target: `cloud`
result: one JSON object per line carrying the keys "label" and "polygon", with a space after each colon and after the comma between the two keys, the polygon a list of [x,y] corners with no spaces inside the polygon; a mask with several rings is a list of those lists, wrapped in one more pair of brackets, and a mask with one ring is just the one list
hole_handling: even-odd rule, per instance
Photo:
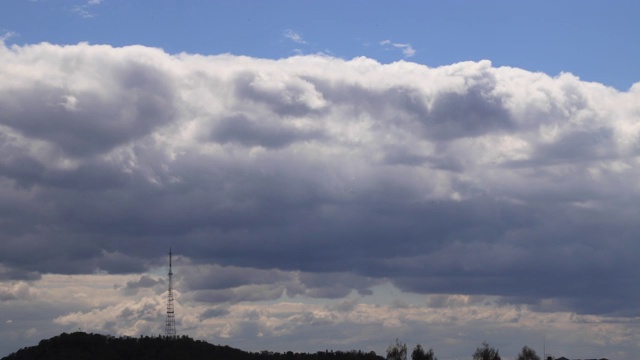
{"label": "cloud", "polygon": [[406,59],[415,55],[416,51],[411,45],[412,44],[394,43],[389,40],[384,40],[379,43],[379,44],[384,46],[385,45],[390,45],[396,48],[401,49],[403,54]]}
{"label": "cloud", "polygon": [[[129,334],[161,331],[164,287],[157,274],[165,274],[166,251],[170,244],[179,255],[174,263],[176,294],[185,315],[180,326],[198,334],[200,324],[214,336],[247,344],[263,335],[265,342],[323,333],[326,338],[336,323],[346,343],[385,341],[429,326],[418,318],[435,312],[443,334],[452,330],[443,324],[495,324],[502,335],[513,322],[525,321],[535,336],[536,324],[558,313],[616,329],[606,341],[638,344],[631,332],[637,327],[639,291],[632,280],[638,278],[638,218],[639,86],[623,92],[565,74],[554,77],[479,61],[432,68],[404,61],[385,65],[364,57],[347,60],[315,55],[273,60],[231,56],[170,55],[154,48],[40,44],[0,48],[0,205],[3,311],[26,314],[28,305],[54,312],[57,326],[92,328]],[[419,295],[422,300],[384,303],[376,288],[388,283],[404,296]],[[36,320],[18,322],[12,314],[12,326],[25,342]],[[268,303],[298,309],[275,314],[261,304]],[[67,276],[93,278],[79,287],[62,279]],[[574,319],[557,326],[582,331]],[[383,339],[373,329],[386,328]],[[71,302],[61,294],[78,294]]]}
{"label": "cloud", "polygon": [[2,30],[1,32],[0,30],[0,43],[3,43],[12,38],[19,36],[19,34],[13,31],[6,30]]}
{"label": "cloud", "polygon": [[[0,101],[3,159],[0,163],[4,221],[13,225],[3,235],[10,261],[3,266],[20,271],[74,273],[143,271],[153,242],[175,240],[194,263],[212,263],[239,268],[237,278],[248,279],[240,268],[277,269],[310,274],[351,272],[358,279],[389,278],[407,291],[528,296],[532,304],[544,298],[571,297],[578,304],[596,279],[587,274],[608,274],[600,283],[626,299],[637,295],[624,279],[635,274],[630,255],[639,250],[632,239],[638,228],[633,219],[639,208],[626,201],[638,195],[632,180],[637,156],[634,92],[623,93],[567,75],[554,78],[517,69],[492,67],[489,62],[469,62],[433,69],[414,64],[381,64],[362,58],[346,61],[320,55],[272,61],[226,56],[203,58],[185,55],[171,56],[158,50],[139,47],[115,48],[82,44],[65,47],[46,44],[2,51],[4,78]],[[595,307],[573,305],[582,312],[639,311],[631,302],[601,299],[612,304]],[[321,296],[343,296],[353,289],[366,293],[366,286],[333,284],[331,288],[304,291]],[[32,251],[55,241],[62,246],[42,257]],[[227,300],[241,295],[238,291],[222,296]],[[539,258],[551,260],[540,269]],[[283,290],[274,284],[272,297]],[[80,59],[69,69],[69,58]],[[554,274],[566,274],[561,282]]]}
{"label": "cloud", "polygon": [[94,7],[101,5],[103,2],[103,0],[88,0],[87,2],[82,5],[79,5],[72,7],[72,12],[85,19],[93,18],[95,15],[92,11]]}
{"label": "cloud", "polygon": [[132,281],[127,282],[123,289],[129,295],[137,293],[140,289],[144,289],[159,288],[159,293],[163,292],[166,288],[166,284],[164,279],[155,279],[148,275],[142,275],[138,280]]}
{"label": "cloud", "polygon": [[284,37],[294,42],[301,44],[305,44],[307,43],[302,37],[300,34],[290,29],[288,29],[284,31]]}
{"label": "cloud", "polygon": [[185,297],[192,297],[199,302],[220,303],[236,303],[244,301],[274,300],[284,295],[291,297],[302,296],[306,298],[315,298],[334,299],[344,297],[355,291],[361,295],[371,295],[370,288],[380,282],[373,279],[364,277],[349,273],[332,273],[328,274],[304,273],[297,271],[285,271],[274,269],[269,270],[244,267],[199,265],[201,266],[190,266],[182,269],[179,276],[181,280],[180,287]]}
{"label": "cloud", "polygon": [[1,284],[0,291],[0,301],[21,300],[27,299],[32,297],[36,295],[36,291],[24,282],[16,282],[9,284]]}
{"label": "cloud", "polygon": [[230,314],[230,312],[228,309],[221,307],[214,307],[216,308],[211,308],[207,309],[200,314],[200,320],[204,320],[212,318],[222,317]]}
{"label": "cloud", "polygon": [[[336,350],[358,349],[383,354],[387,344],[396,336],[409,344],[423,343],[426,336],[429,340],[428,346],[435,346],[437,355],[449,358],[460,358],[468,355],[477,344],[477,339],[489,335],[492,342],[497,340],[503,354],[514,354],[520,349],[523,339],[535,338],[543,332],[555,340],[547,343],[548,349],[566,349],[570,346],[585,354],[607,355],[598,344],[607,349],[616,348],[618,353],[626,353],[625,358],[631,359],[638,343],[637,320],[578,315],[566,312],[539,313],[520,306],[502,303],[494,297],[451,295],[430,295],[415,299],[407,298],[394,287],[376,287],[374,298],[385,300],[371,304],[367,297],[339,299],[326,303],[306,303],[297,298],[276,302],[238,303],[230,305],[216,305],[188,302],[181,292],[176,292],[176,320],[179,333],[253,351],[316,351],[328,348]],[[166,294],[140,292],[123,297],[110,285],[136,282],[138,277],[130,275],[86,275],[62,276],[49,274],[34,283],[32,289],[39,289],[31,295],[21,297],[19,301],[0,301],[0,310],[11,309],[12,318],[3,337],[3,348],[9,349],[25,341],[29,344],[64,331],[76,331],[79,327],[84,331],[133,336],[158,334],[163,332]],[[14,284],[13,289],[24,289],[26,284]],[[575,337],[565,337],[569,330]],[[53,319],[52,323],[46,322],[42,318]]]}

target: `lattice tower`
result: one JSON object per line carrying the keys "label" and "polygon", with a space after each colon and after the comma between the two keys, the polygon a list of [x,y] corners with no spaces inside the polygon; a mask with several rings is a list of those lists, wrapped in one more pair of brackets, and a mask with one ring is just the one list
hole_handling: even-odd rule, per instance
{"label": "lattice tower", "polygon": [[169,257],[169,261],[168,284],[168,288],[167,311],[165,325],[165,336],[169,338],[176,338],[176,333],[175,320],[173,291],[172,286],[172,275],[173,277],[172,268],[172,253],[170,247]]}

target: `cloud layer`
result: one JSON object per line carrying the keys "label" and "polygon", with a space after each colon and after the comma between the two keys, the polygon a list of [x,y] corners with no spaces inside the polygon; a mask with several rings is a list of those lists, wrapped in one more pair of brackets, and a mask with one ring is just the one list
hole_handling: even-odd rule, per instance
{"label": "cloud layer", "polygon": [[[639,317],[639,233],[640,85],[622,92],[563,73],[555,77],[508,67],[494,68],[489,61],[459,63],[437,69],[403,61],[385,65],[364,57],[346,60],[323,56],[305,56],[276,60],[231,56],[169,55],[160,50],[138,46],[119,48],[82,44],[70,46],[41,45],[0,47],[0,192],[1,254],[0,277],[9,285],[0,291],[1,302],[35,295],[23,281],[41,281],[41,274],[143,274],[162,266],[170,243],[182,259],[179,288],[185,301],[204,308],[191,321],[229,316],[244,303],[299,297],[309,299],[350,299],[351,294],[371,295],[375,286],[389,283],[406,293],[429,294],[436,305],[437,295],[482,296],[535,313],[567,312],[588,316]],[[165,286],[159,279],[145,275],[123,285],[126,294]],[[143,313],[163,301],[149,297],[136,309]],[[329,310],[353,310],[362,305],[345,302]],[[316,321],[326,321],[320,314],[300,314]],[[60,324],[70,323],[73,314],[55,319]]]}

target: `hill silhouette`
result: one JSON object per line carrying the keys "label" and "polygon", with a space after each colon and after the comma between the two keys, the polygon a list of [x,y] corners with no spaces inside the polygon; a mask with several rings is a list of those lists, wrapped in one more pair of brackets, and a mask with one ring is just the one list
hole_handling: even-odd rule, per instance
{"label": "hill silhouette", "polygon": [[82,359],[101,360],[132,359],[167,360],[171,359],[234,360],[363,360],[381,360],[385,359],[372,352],[365,353],[361,351],[322,351],[315,353],[297,353],[291,352],[281,353],[268,351],[256,352],[249,352],[227,346],[215,345],[185,336],[170,339],[163,337],[117,337],[106,335],[79,332],[69,333],[64,333],[46,340],[41,340],[37,346],[23,348],[1,359],[4,360],[29,360],[34,359],[43,360],[64,359],[69,360]]}

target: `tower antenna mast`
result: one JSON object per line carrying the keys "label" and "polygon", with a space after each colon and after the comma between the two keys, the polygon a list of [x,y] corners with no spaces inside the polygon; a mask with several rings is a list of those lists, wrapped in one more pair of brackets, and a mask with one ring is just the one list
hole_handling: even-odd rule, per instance
{"label": "tower antenna mast", "polygon": [[173,276],[172,269],[172,252],[170,247],[169,258],[168,286],[167,312],[166,314],[165,329],[165,336],[168,338],[176,338],[175,317],[173,300],[172,277]]}

